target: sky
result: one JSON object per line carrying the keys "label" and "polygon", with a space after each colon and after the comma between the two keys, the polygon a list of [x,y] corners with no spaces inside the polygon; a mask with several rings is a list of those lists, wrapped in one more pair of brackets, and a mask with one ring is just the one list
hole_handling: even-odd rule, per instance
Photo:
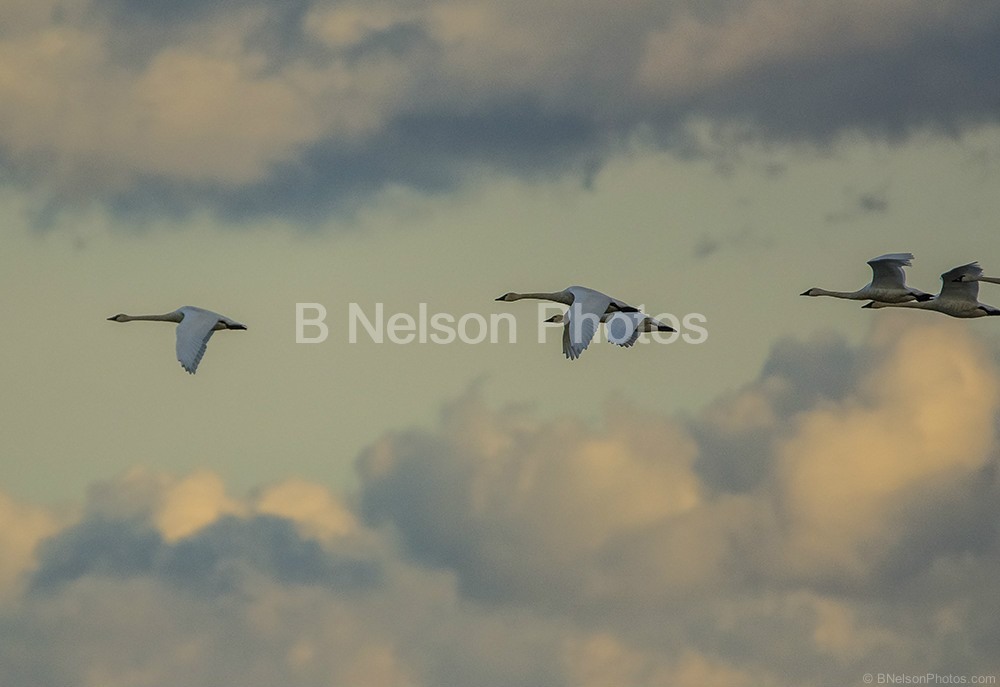
{"label": "sky", "polygon": [[[701,0],[320,1],[0,0],[0,319],[5,337],[0,372],[0,686],[11,687],[321,686],[326,687],[698,687],[885,684],[889,676],[1000,677],[1000,435],[1000,332],[992,319],[956,320],[936,313],[861,309],[861,302],[799,296],[810,287],[852,291],[871,279],[866,260],[888,252],[914,252],[908,283],[933,294],[944,270],[973,261],[1000,277],[1000,6],[979,0]],[[558,308],[494,301],[506,291],[555,292],[576,283],[598,289],[682,325],[676,341],[644,340],[628,351],[598,340],[575,362],[562,358],[558,329],[539,325]],[[166,313],[186,304],[213,309],[249,327],[216,333],[195,376],[175,361],[173,324],[107,322],[114,313]],[[446,343],[375,341],[356,319],[374,320],[382,316],[504,322]],[[297,343],[296,304],[322,304],[329,336],[320,343]],[[1000,286],[981,284],[980,301],[1000,306]]]}

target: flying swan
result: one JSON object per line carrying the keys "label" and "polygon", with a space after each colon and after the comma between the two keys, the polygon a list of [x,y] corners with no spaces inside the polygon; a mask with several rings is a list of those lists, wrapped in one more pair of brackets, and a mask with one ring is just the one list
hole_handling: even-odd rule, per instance
{"label": "flying swan", "polygon": [[548,300],[570,306],[564,317],[563,342],[563,353],[569,359],[577,359],[588,346],[596,332],[601,316],[608,313],[621,312],[638,312],[638,309],[622,301],[595,290],[580,286],[572,286],[557,292],[541,292],[525,293],[509,292],[497,298],[497,301],[511,302],[526,299]]}
{"label": "flying swan", "polygon": [[[606,313],[600,317],[600,322],[604,323],[608,329],[608,341],[624,348],[632,347],[636,342],[640,334],[656,331],[661,332],[676,332],[676,329],[640,312],[620,312],[616,313]],[[546,323],[564,323],[565,314],[559,313],[545,320]],[[620,334],[608,325],[610,319],[612,325],[618,322],[624,322],[625,330]]]}
{"label": "flying swan", "polygon": [[174,311],[160,315],[129,315],[122,313],[106,318],[110,321],[120,322],[143,321],[161,321],[178,323],[176,334],[176,350],[177,358],[183,368],[190,374],[194,374],[205,352],[208,342],[214,331],[223,329],[246,330],[246,326],[220,314],[194,306],[184,306]]}
{"label": "flying swan", "polygon": [[858,290],[852,292],[830,291],[819,288],[811,288],[801,294],[803,296],[827,296],[844,299],[880,301],[886,303],[901,303],[915,301],[929,301],[933,296],[906,285],[903,267],[910,266],[914,256],[910,253],[891,253],[871,259],[867,263],[872,269],[873,277],[870,283]]}
{"label": "flying swan", "polygon": [[982,270],[977,261],[951,269],[941,275],[942,285],[940,293],[932,300],[921,302],[914,301],[899,303],[871,302],[862,307],[866,308],[903,307],[937,311],[956,318],[974,318],[1000,315],[1000,309],[978,302],[979,281],[986,281],[994,278],[982,278]]}

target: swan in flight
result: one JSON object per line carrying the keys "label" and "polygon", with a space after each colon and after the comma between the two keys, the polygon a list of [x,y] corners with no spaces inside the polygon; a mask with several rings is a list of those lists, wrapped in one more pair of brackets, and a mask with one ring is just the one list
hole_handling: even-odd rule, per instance
{"label": "swan in flight", "polygon": [[161,321],[178,323],[176,334],[176,352],[178,361],[188,373],[194,374],[205,352],[208,342],[214,331],[223,329],[246,330],[246,326],[220,314],[204,309],[192,306],[184,306],[174,311],[160,315],[139,315],[133,316],[122,313],[106,318],[110,321],[120,322],[143,321]]}
{"label": "swan in flight", "polygon": [[819,288],[811,288],[801,294],[803,296],[828,296],[845,299],[878,301],[888,303],[901,303],[915,301],[929,301],[933,296],[906,285],[903,267],[910,266],[913,259],[912,253],[892,253],[873,258],[866,263],[871,267],[873,275],[871,282],[857,291],[850,292],[830,291]]}
{"label": "swan in flight", "polygon": [[937,311],[956,318],[973,318],[1000,315],[1000,309],[978,302],[979,281],[986,281],[982,278],[982,268],[974,262],[951,269],[941,275],[942,285],[940,293],[932,300],[920,302],[916,301],[899,303],[871,302],[862,307],[867,308],[903,307]]}
{"label": "swan in flight", "polygon": [[[640,334],[656,331],[661,332],[676,332],[676,329],[640,312],[618,312],[616,313],[606,313],[600,317],[600,322],[604,323],[609,330],[608,337],[609,341],[624,348],[629,348],[635,344]],[[565,319],[565,314],[557,314],[545,320],[546,323],[563,323]],[[609,326],[609,322],[613,325],[619,322],[624,322],[625,329],[620,335]]]}
{"label": "swan in flight", "polygon": [[607,313],[620,312],[638,312],[638,309],[599,291],[580,286],[572,286],[557,292],[539,292],[525,293],[509,292],[497,298],[497,301],[511,302],[526,299],[547,300],[568,305],[570,309],[564,314],[563,351],[567,359],[577,359],[588,346],[596,331],[601,316]]}

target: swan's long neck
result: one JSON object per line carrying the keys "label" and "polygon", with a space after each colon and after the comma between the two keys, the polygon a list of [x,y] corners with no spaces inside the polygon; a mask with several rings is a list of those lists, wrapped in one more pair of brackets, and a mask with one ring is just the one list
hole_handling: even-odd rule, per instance
{"label": "swan's long neck", "polygon": [[931,310],[940,310],[939,304],[936,300],[924,301],[918,301],[914,300],[912,301],[888,303],[889,302],[874,301],[867,306],[875,309],[890,307],[899,308],[907,308]]}
{"label": "swan's long neck", "polygon": [[183,315],[180,313],[175,311],[171,313],[147,315],[124,315],[121,321],[125,322],[132,321],[161,321],[178,323],[183,319]]}
{"label": "swan's long neck", "polygon": [[550,293],[542,292],[520,293],[511,293],[508,300],[515,301],[525,299],[534,299],[547,300],[560,303],[567,305],[572,305],[573,299],[573,294],[563,291]]}
{"label": "swan's long neck", "polygon": [[985,282],[997,284],[1000,284],[1000,277],[991,277],[981,276],[974,280],[976,281]]}
{"label": "swan's long neck", "polygon": [[812,295],[819,296],[828,296],[837,298],[850,299],[858,298],[860,292],[858,291],[847,292],[826,290],[821,288],[814,288]]}

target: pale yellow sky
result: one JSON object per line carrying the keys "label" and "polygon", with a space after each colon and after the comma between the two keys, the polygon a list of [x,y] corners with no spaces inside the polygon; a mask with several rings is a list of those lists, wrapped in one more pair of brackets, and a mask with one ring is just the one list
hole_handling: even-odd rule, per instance
{"label": "pale yellow sky", "polygon": [[[177,472],[208,465],[241,490],[294,473],[333,486],[350,484],[357,452],[385,430],[433,422],[439,405],[481,379],[486,397],[497,403],[534,403],[543,414],[597,416],[604,404],[619,396],[657,412],[690,411],[754,379],[774,340],[825,328],[857,340],[873,315],[854,304],[797,297],[808,286],[855,289],[870,278],[864,260],[887,251],[914,251],[910,283],[936,292],[940,271],[979,258],[988,272],[1000,241],[990,229],[1000,203],[993,191],[1000,168],[1000,129],[985,129],[958,140],[928,139],[892,147],[860,140],[830,152],[749,149],[725,174],[708,162],[640,151],[611,161],[586,189],[575,180],[528,183],[488,177],[461,194],[444,198],[395,191],[355,219],[302,230],[292,225],[228,226],[208,218],[136,228],[87,212],[79,223],[69,214],[47,232],[29,227],[17,193],[4,198],[6,248],[2,255],[3,320],[13,325],[1,369],[8,394],[4,395],[3,482],[10,493],[44,501],[74,499],[89,479],[110,477],[136,463]],[[574,283],[589,284],[657,312],[706,316],[707,342],[642,345],[628,352],[597,344],[575,363],[562,359],[555,333],[544,347],[536,344],[536,305],[494,303],[507,290],[557,290]],[[373,316],[375,303],[416,316],[421,301],[434,313],[511,313],[517,317],[518,344],[383,344],[347,342],[347,305],[353,301]],[[144,323],[117,325],[104,320],[115,312],[164,312],[187,303],[212,308],[248,324],[249,332],[216,334],[198,374],[190,379],[173,360],[173,326]],[[294,344],[294,303],[319,302],[327,306],[331,337],[321,345]],[[883,212],[863,212],[857,198],[875,193],[886,204]],[[717,246],[708,256],[695,257],[699,244]],[[989,321],[969,324],[990,337]]]}

